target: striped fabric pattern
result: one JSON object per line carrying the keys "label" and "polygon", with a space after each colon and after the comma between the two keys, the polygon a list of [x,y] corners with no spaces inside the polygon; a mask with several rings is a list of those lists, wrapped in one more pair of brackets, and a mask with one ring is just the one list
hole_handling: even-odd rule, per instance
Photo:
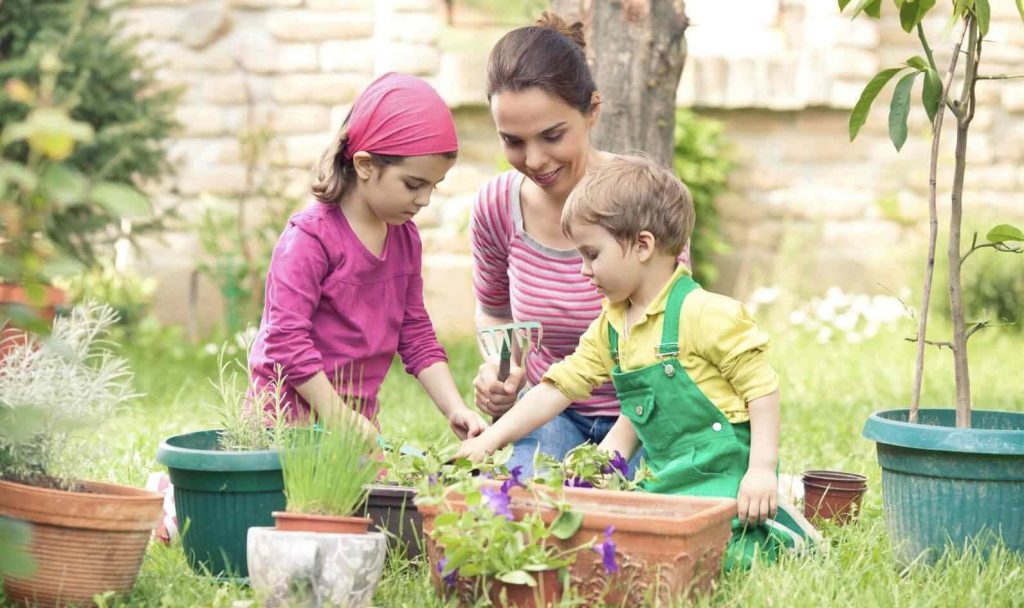
{"label": "striped fabric pattern", "polygon": [[[531,386],[537,384],[549,367],[574,351],[582,334],[601,311],[601,296],[580,273],[582,261],[576,250],[557,250],[540,244],[524,231],[519,193],[525,176],[513,170],[495,177],[479,191],[473,209],[471,223],[471,243],[474,260],[474,290],[479,310],[491,316],[511,318],[515,321],[539,321],[543,327],[542,347],[531,352],[526,362],[527,380]],[[570,406],[583,415],[619,415],[619,404],[611,382],[595,389],[590,400],[575,403]]]}

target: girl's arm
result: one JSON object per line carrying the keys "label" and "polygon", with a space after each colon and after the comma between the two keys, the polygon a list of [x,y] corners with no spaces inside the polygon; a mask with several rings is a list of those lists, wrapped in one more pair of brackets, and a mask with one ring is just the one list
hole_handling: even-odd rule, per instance
{"label": "girl's arm", "polygon": [[629,418],[620,415],[618,419],[600,444],[599,448],[612,454],[617,451],[628,461],[632,458],[640,442]]}
{"label": "girl's arm", "polygon": [[447,419],[454,433],[462,440],[479,435],[488,426],[481,417],[466,406],[458,390],[447,363],[443,362],[437,362],[427,367],[421,371],[417,378],[437,407]]}
{"label": "girl's arm", "polygon": [[522,399],[490,427],[478,436],[464,441],[454,458],[466,457],[474,461],[482,460],[486,455],[503,446],[519,439],[551,420],[572,403],[555,385],[549,382],[542,382],[526,393]]}
{"label": "girl's arm", "polygon": [[304,382],[295,386],[298,393],[306,400],[321,419],[329,423],[354,424],[359,428],[370,438],[375,440],[379,433],[372,423],[365,417],[351,408],[338,393],[323,371],[320,371]]}
{"label": "girl's arm", "polygon": [[769,394],[752,400],[748,404],[751,429],[751,448],[747,472],[741,482],[737,498],[739,520],[752,524],[759,524],[776,515],[778,499],[777,477],[780,407],[780,391],[776,390]]}

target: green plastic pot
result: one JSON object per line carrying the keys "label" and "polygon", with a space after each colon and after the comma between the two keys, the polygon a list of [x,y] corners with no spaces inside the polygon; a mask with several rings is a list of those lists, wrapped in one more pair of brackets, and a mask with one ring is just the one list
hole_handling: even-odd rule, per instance
{"label": "green plastic pot", "polygon": [[255,526],[274,526],[272,511],[284,511],[286,506],[279,454],[274,450],[252,451],[221,451],[218,446],[219,430],[208,430],[173,436],[161,442],[157,452],[157,460],[168,468],[174,491],[177,519],[184,533],[182,543],[190,565],[196,573],[247,578],[246,540],[248,529]]}
{"label": "green plastic pot", "polygon": [[994,535],[1000,537],[1008,549],[1024,554],[1024,413],[973,410],[971,429],[955,429],[955,409],[919,409],[919,424],[908,423],[909,409],[878,411],[868,418],[862,436],[876,442],[878,458],[882,471],[883,500],[886,523],[898,559],[906,563],[919,559],[933,563],[949,545],[961,548],[969,541],[983,543]]}

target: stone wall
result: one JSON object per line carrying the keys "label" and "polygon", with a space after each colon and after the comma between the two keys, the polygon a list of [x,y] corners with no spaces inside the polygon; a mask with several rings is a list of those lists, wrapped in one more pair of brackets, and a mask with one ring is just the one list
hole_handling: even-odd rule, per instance
{"label": "stone wall", "polygon": [[[918,53],[915,37],[904,34],[891,18],[884,23],[838,16],[834,3],[821,0],[688,0],[688,55],[677,102],[723,121],[740,164],[727,195],[719,201],[723,233],[733,249],[719,259],[722,275],[716,289],[743,296],[759,285],[796,281],[809,291],[823,291],[830,285],[871,292],[902,285],[919,264],[915,257],[925,228],[929,134],[922,111],[912,110],[910,139],[898,155],[886,136],[887,89],[856,143],[847,141],[847,115],[865,83],[878,71]],[[501,155],[483,99],[483,67],[488,48],[508,27],[444,28],[442,3],[428,0],[136,0],[125,14],[132,30],[143,35],[166,83],[185,87],[180,115],[185,130],[171,145],[178,176],[152,188],[156,201],[194,219],[204,207],[227,204],[253,181],[254,167],[247,167],[239,135],[252,127],[267,127],[273,138],[257,173],[271,172],[282,177],[281,193],[302,198],[308,190],[309,170],[335,133],[357,92],[376,75],[392,69],[415,73],[433,82],[455,110],[462,143],[460,159],[427,211],[417,218],[424,236],[427,301],[438,327],[445,332],[472,331],[470,264],[465,228],[474,190],[502,167]],[[970,141],[967,205],[1004,219],[1024,217],[1017,195],[1024,182],[1020,162],[1024,149],[1024,82],[994,81],[979,85],[980,104]],[[138,266],[161,279],[159,313],[168,320],[182,320],[186,309],[188,277],[195,265],[195,237],[182,231],[149,248]],[[983,63],[991,74],[1024,72],[1024,28],[1011,3],[993,3],[993,22]],[[212,323],[219,319],[215,289],[200,283],[199,317]],[[951,166],[952,131],[947,131],[943,169]],[[941,40],[934,40],[940,63],[946,58]]]}

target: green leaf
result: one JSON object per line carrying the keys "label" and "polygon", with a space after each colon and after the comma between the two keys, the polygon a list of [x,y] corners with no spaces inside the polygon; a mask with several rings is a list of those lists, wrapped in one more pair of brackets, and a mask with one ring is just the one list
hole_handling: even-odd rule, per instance
{"label": "green leaf", "polygon": [[894,76],[905,68],[898,67],[884,70],[876,75],[865,87],[851,112],[849,126],[850,142],[855,139],[860,129],[865,123],[872,104],[881,90]]}
{"label": "green leaf", "polygon": [[897,151],[901,149],[907,139],[907,122],[909,111],[911,90],[916,76],[921,72],[913,72],[902,77],[896,86],[891,100],[889,118],[889,136]]}
{"label": "green leaf", "polygon": [[975,0],[975,14],[977,18],[981,36],[983,37],[988,34],[991,18],[991,10],[989,0]]}
{"label": "green leaf", "polygon": [[1018,13],[1021,18],[1022,22],[1024,22],[1024,0],[1015,0]]}
{"label": "green leaf", "polygon": [[915,68],[922,71],[929,69],[929,65],[926,60],[920,56],[915,55],[907,60],[906,63],[907,66]]}
{"label": "green leaf", "polygon": [[[841,13],[852,0],[838,0],[838,4],[839,10]],[[1022,18],[1024,18],[1024,12],[1022,12]],[[1018,0],[1018,2],[1023,1],[1024,1],[1024,0]]]}
{"label": "green leaf", "polygon": [[105,208],[116,216],[126,218],[137,218],[152,215],[149,200],[138,190],[130,186],[113,182],[102,182],[92,187],[89,193],[89,200]]}
{"label": "green leaf", "polygon": [[44,276],[48,278],[65,277],[84,272],[87,268],[78,260],[68,256],[59,256],[46,262],[41,271]]}
{"label": "green leaf", "polygon": [[459,515],[451,510],[440,514],[435,519],[435,528],[452,525],[459,520]]}
{"label": "green leaf", "polygon": [[39,184],[45,195],[59,206],[64,207],[77,203],[81,203],[87,186],[87,180],[77,169],[65,163],[51,163],[43,170]]}
{"label": "green leaf", "polygon": [[17,184],[22,189],[31,191],[35,189],[37,185],[37,177],[32,171],[23,165],[17,163],[2,161],[0,164],[0,182],[9,182]]}
{"label": "green leaf", "polygon": [[498,574],[496,578],[504,583],[516,585],[526,585],[530,587],[536,587],[536,582],[534,577],[524,570],[516,570],[506,573]]}
{"label": "green leaf", "polygon": [[906,0],[899,9],[899,15],[901,27],[909,34],[923,19],[928,12],[934,7],[936,0]]}
{"label": "green leaf", "polygon": [[930,122],[934,123],[935,116],[939,108],[940,101],[942,90],[942,83],[937,72],[933,69],[929,68],[925,71],[925,75],[922,92],[922,101]]}
{"label": "green leaf", "polygon": [[1010,241],[1024,242],[1024,231],[1015,226],[1007,224],[1000,224],[990,230],[986,237],[989,242],[998,243],[1002,243]]}
{"label": "green leaf", "polygon": [[869,16],[878,19],[880,15],[881,0],[860,0],[853,13],[851,16],[851,20],[857,17],[862,12],[866,13]]}
{"label": "green leaf", "polygon": [[582,523],[583,519],[583,514],[575,511],[567,510],[560,513],[552,523],[550,530],[555,537],[563,540],[567,540],[577,533]]}

